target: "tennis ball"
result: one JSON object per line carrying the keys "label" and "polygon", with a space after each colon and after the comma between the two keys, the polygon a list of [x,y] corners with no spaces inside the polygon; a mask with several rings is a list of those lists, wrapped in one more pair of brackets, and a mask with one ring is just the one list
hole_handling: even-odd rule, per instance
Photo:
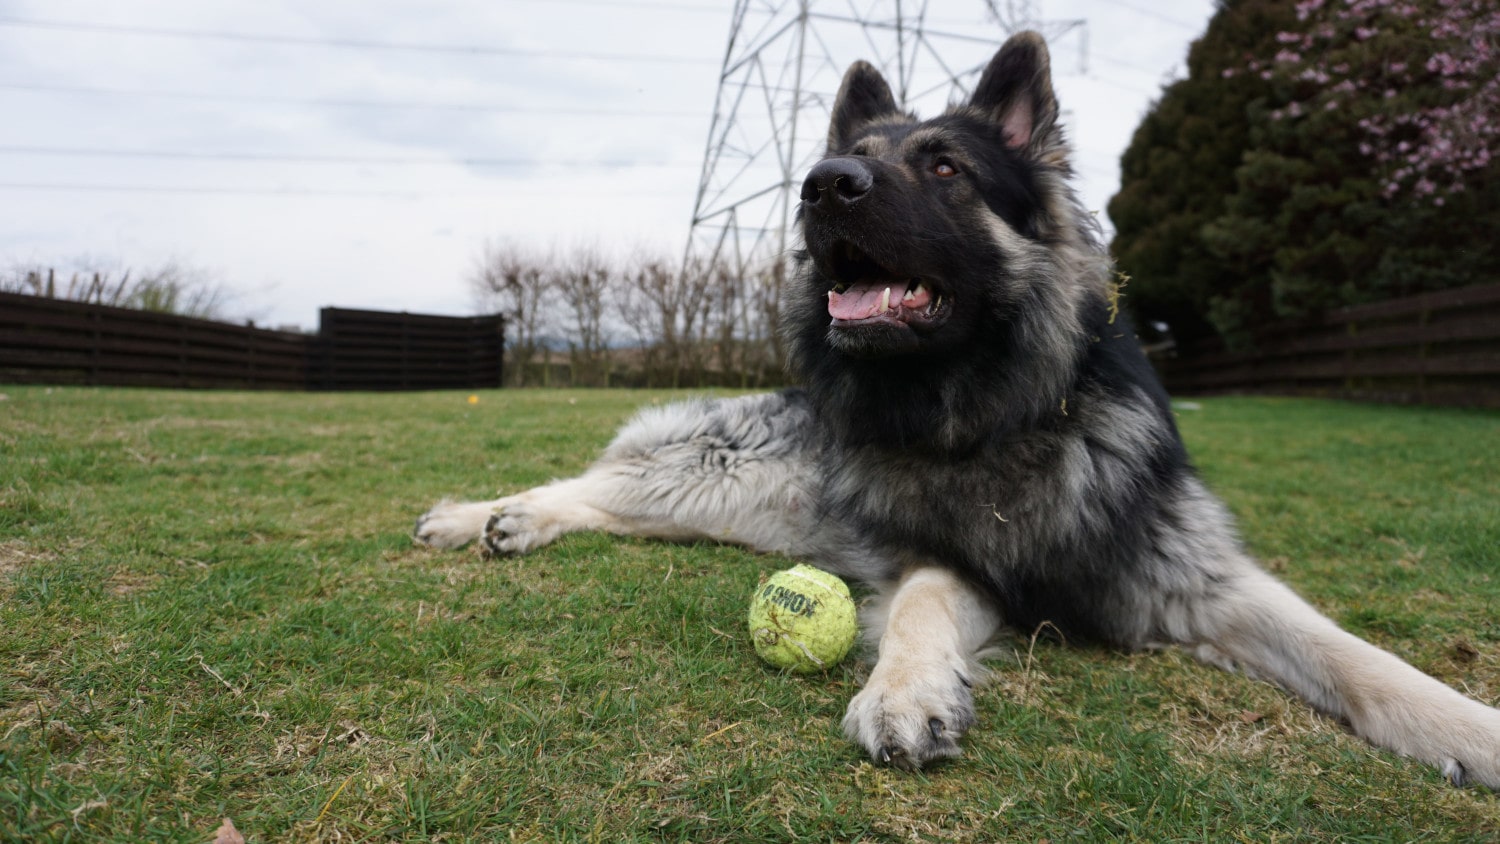
{"label": "tennis ball", "polygon": [[758,584],[749,612],[749,628],[756,653],[768,664],[797,673],[806,674],[831,668],[845,657],[853,645],[857,632],[856,608],[846,584],[836,576],[808,565],[798,565],[774,574]]}

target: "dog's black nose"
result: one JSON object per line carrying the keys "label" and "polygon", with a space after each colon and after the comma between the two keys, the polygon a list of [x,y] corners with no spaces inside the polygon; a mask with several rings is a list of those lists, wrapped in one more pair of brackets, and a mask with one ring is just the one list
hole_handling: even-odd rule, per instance
{"label": "dog's black nose", "polygon": [[801,189],[801,199],[805,205],[826,210],[840,210],[851,205],[869,192],[874,184],[874,176],[868,167],[858,159],[843,157],[836,157],[822,160],[812,168]]}

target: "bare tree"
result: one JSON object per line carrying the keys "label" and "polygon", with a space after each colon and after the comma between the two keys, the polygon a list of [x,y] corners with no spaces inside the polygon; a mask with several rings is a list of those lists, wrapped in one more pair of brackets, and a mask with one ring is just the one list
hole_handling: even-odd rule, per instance
{"label": "bare tree", "polygon": [[692,265],[674,269],[665,258],[640,256],[635,259],[632,267],[623,274],[619,307],[620,315],[631,328],[641,346],[647,384],[654,387],[660,381],[672,387],[682,386],[685,373],[700,366],[700,338],[697,333],[700,329],[711,277]]}
{"label": "bare tree", "polygon": [[611,294],[611,281],[616,272],[597,248],[583,247],[572,251],[562,263],[557,275],[557,286],[560,298],[570,317],[569,344],[574,383],[608,386],[611,363],[604,320]]}
{"label": "bare tree", "polygon": [[617,298],[617,312],[633,335],[638,349],[645,387],[656,387],[665,373],[675,339],[675,325],[663,325],[658,305],[662,290],[667,287],[673,273],[665,263],[650,257],[638,255],[621,274]]}
{"label": "bare tree", "polygon": [[738,358],[735,367],[741,386],[761,386],[774,378],[784,367],[780,334],[777,330],[786,271],[785,262],[778,261],[760,267],[743,280],[743,305],[740,311]]}
{"label": "bare tree", "polygon": [[206,319],[221,319],[235,295],[203,269],[186,265],[176,261],[170,261],[160,267],[142,272],[131,287],[126,298],[127,306],[144,310],[178,314]]}
{"label": "bare tree", "polygon": [[[510,381],[515,386],[524,386],[528,381],[528,373],[534,360],[545,350],[544,337],[553,327],[554,313],[549,301],[557,286],[557,276],[552,269],[555,259],[528,254],[515,244],[486,242],[470,276],[470,285],[482,310],[498,310],[506,316],[506,343],[510,359]],[[544,386],[550,382],[549,369],[544,360],[540,379]]]}
{"label": "bare tree", "polygon": [[[775,327],[785,275],[779,264],[741,279],[727,263],[692,259],[677,268],[660,256],[639,252],[621,266],[594,247],[577,247],[540,256],[505,243],[487,244],[470,280],[482,307],[500,308],[508,315],[507,336],[512,384],[536,383],[534,362],[545,354],[549,336],[567,338],[572,384],[608,386],[620,359],[612,350],[624,335],[639,349],[642,381],[649,386],[762,385],[779,381],[783,357]],[[549,366],[543,366],[541,384],[549,386]]]}
{"label": "bare tree", "polygon": [[238,294],[214,276],[211,271],[174,260],[139,272],[91,257],[80,257],[70,262],[63,274],[54,267],[40,264],[17,265],[0,272],[0,292],[11,292],[207,319],[224,320]]}

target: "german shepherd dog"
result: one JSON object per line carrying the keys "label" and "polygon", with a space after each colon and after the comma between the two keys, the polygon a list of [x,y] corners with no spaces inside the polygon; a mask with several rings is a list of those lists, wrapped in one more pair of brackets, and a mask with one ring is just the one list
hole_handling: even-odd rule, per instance
{"label": "german shepherd dog", "polygon": [[1071,170],[1043,40],[1030,32],[1012,37],[989,63],[969,101],[925,122],[900,111],[884,78],[865,62],[849,68],[833,108],[826,155],[802,185],[799,222],[806,247],[782,311],[791,367],[804,389],[646,410],[628,424],[586,473],[495,501],[437,504],[416,523],[418,542],[452,548],[477,539],[489,554],[521,554],[571,531],[594,530],[678,540],[710,539],[800,557],[873,588],[862,621],[879,657],[843,720],[844,732],[877,762],[910,770],[959,753],[959,740],[975,722],[972,688],[982,673],[977,655],[1004,624],[1027,632],[1048,622],[1066,635],[1129,649],[1179,645],[1207,661],[1279,683],[1370,742],[1435,766],[1451,780],[1500,788],[1500,712],[1466,697],[1340,628],[1262,570],[1242,549],[1230,516],[1193,473],[1162,389],[1112,295],[1113,271],[1094,222],[1067,185]]}

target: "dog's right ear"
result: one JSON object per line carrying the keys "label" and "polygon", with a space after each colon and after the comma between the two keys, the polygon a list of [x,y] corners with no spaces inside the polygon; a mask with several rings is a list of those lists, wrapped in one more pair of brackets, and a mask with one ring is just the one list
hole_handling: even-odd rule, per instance
{"label": "dog's right ear", "polygon": [[833,106],[828,138],[828,152],[833,153],[845,148],[862,126],[879,118],[900,113],[888,84],[879,71],[865,61],[856,61],[846,72]]}

